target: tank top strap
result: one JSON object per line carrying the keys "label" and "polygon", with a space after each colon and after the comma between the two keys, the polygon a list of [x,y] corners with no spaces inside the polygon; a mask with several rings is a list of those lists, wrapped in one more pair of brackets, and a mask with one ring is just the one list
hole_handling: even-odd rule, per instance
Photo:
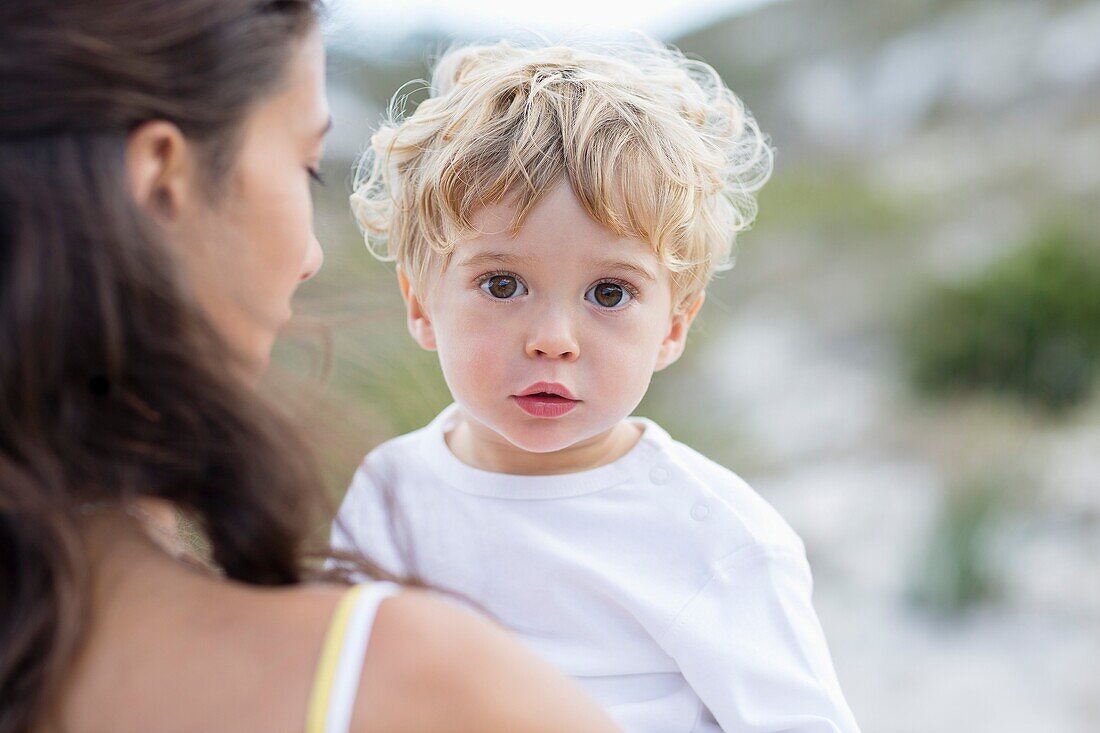
{"label": "tank top strap", "polygon": [[363,661],[377,609],[382,600],[399,592],[401,587],[393,583],[376,581],[351,587],[338,602],[325,637],[309,701],[306,733],[348,733],[356,698]]}

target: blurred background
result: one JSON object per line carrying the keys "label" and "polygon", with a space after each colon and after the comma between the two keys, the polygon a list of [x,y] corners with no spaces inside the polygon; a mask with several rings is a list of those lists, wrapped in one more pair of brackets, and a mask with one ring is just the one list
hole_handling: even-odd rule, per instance
{"label": "blurred background", "polygon": [[740,238],[737,267],[714,284],[683,361],[657,377],[639,412],[747,479],[804,537],[816,578],[815,599],[849,703],[867,733],[1048,731],[1094,733],[1100,729],[1100,3],[1095,0],[753,0],[690,0],[647,11],[640,3],[556,2],[528,9],[499,2],[345,2],[336,3],[328,23],[330,96],[335,122],[317,194],[317,230],[328,257],[323,272],[303,289],[297,308],[308,316],[276,355],[286,375],[270,385],[304,405],[337,499],[366,450],[391,436],[421,426],[450,401],[433,355],[419,351],[407,335],[392,266],[369,257],[346,203],[353,162],[401,84],[426,77],[431,60],[452,41],[546,34],[550,39],[617,34],[637,27],[713,64],[755,115],[778,151],[775,176],[762,192],[757,226]]}

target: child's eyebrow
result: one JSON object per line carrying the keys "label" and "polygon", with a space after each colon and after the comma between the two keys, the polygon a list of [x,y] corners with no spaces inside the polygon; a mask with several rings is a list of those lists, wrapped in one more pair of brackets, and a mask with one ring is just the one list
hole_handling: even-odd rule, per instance
{"label": "child's eyebrow", "polygon": [[[475,267],[493,264],[504,265],[512,265],[529,263],[532,258],[505,252],[487,252],[472,255],[459,262],[458,267]],[[656,282],[656,277],[649,270],[638,264],[624,260],[602,260],[593,263],[593,269],[605,271],[614,270],[624,270],[633,274],[642,279],[652,282]]]}
{"label": "child's eyebrow", "polygon": [[628,271],[643,279],[653,282],[656,282],[656,277],[647,269],[637,264],[631,262],[620,260],[606,260],[596,264],[597,268],[603,270],[612,270],[616,269]]}
{"label": "child's eyebrow", "polygon": [[458,263],[460,267],[479,266],[490,264],[503,264],[508,265],[528,262],[530,258],[509,253],[499,252],[486,252],[470,256]]}

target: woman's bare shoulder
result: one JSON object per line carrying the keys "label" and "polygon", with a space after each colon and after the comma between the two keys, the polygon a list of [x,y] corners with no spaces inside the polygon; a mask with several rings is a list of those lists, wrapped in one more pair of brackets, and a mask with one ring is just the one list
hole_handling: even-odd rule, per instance
{"label": "woman's bare shoulder", "polygon": [[[55,716],[65,729],[74,731],[99,730],[130,731],[154,729],[167,718],[184,730],[285,730],[283,722],[304,717],[319,652],[333,611],[346,589],[336,586],[298,586],[280,589],[259,588],[215,578],[150,554],[143,573],[100,574],[83,646],[67,672]],[[222,710],[216,721],[209,713]]]}
{"label": "woman's bare shoulder", "polygon": [[599,733],[617,730],[598,708],[572,682],[538,658],[498,626],[437,595],[421,590],[406,590],[381,602],[375,621],[363,668],[352,728],[353,733],[395,733],[433,730],[524,733],[538,733],[564,730]]}
{"label": "woman's bare shoulder", "polygon": [[[116,583],[104,594],[86,648],[70,677],[61,718],[72,723],[71,730],[148,730],[168,716],[184,729],[227,730],[288,730],[287,721],[303,720],[327,629],[347,586],[326,585],[261,588],[172,571],[159,582],[156,575],[146,575],[142,583]],[[580,691],[496,626],[429,592],[405,589],[381,602],[367,649],[352,726],[353,733],[424,731],[538,733],[555,730],[599,733],[616,730]],[[223,710],[215,726],[209,718],[209,710]]]}

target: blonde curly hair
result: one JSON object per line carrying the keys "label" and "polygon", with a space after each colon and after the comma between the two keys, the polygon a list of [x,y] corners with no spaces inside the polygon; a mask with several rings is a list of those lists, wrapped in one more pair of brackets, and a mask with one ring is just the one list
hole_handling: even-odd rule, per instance
{"label": "blonde curly hair", "polygon": [[772,173],[773,151],[751,115],[710,66],[644,37],[633,43],[523,46],[508,42],[455,48],[441,57],[432,74],[430,95],[410,116],[402,116],[396,94],[386,121],[374,135],[356,171],[352,206],[371,252],[382,259],[396,261],[414,285],[424,282],[433,263],[443,268],[458,241],[476,234],[470,218],[480,206],[506,201],[515,205],[514,233],[544,195],[565,179],[588,215],[620,236],[634,236],[652,244],[660,261],[670,269],[677,308],[695,300],[716,272],[731,267],[734,237],[750,226],[756,214],[755,194]]}

